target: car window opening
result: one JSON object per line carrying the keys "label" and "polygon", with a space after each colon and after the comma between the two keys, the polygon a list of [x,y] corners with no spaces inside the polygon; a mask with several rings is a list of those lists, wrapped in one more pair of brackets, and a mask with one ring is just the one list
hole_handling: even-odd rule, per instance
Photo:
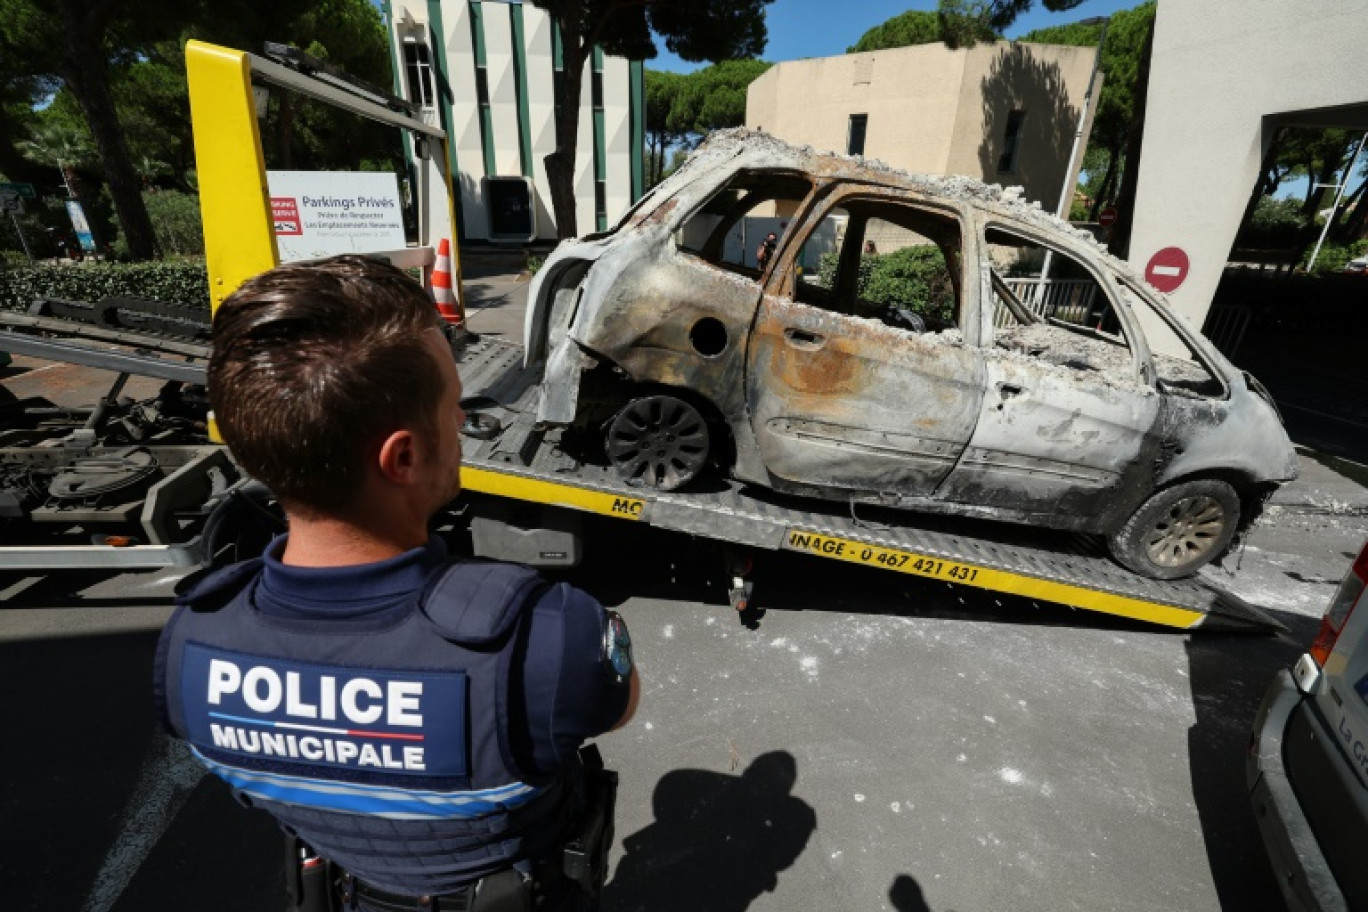
{"label": "car window opening", "polygon": [[993,342],[996,347],[1081,372],[1100,373],[1112,381],[1135,382],[1134,356],[1109,293],[1088,268],[1071,255],[1049,247],[1021,235],[990,226],[985,233],[986,251],[993,277]]}
{"label": "car window opening", "polygon": [[893,328],[919,333],[958,332],[961,301],[962,241],[957,217],[899,201],[883,199],[847,199],[827,212],[806,236],[794,263],[796,301],[857,318],[877,320]]}
{"label": "car window opening", "polygon": [[757,281],[770,264],[799,208],[812,190],[812,182],[804,176],[779,172],[741,172],[689,217],[675,234],[677,249],[698,256],[708,263]]}
{"label": "car window opening", "polygon": [[1198,353],[1196,349],[1179,329],[1173,315],[1152,302],[1149,296],[1137,289],[1132,281],[1122,276],[1119,281],[1126,302],[1140,322],[1150,348],[1160,388],[1169,393],[1194,398],[1218,399],[1228,397],[1229,391],[1219,374]]}

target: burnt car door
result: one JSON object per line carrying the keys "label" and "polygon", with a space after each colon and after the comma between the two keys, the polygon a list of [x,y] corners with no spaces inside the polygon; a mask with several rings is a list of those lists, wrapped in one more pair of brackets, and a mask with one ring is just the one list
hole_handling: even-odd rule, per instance
{"label": "burnt car door", "polygon": [[[832,190],[783,246],[756,315],[748,347],[746,389],[750,421],[765,469],[776,487],[830,494],[842,492],[896,501],[928,497],[950,471],[968,442],[982,404],[983,359],[978,347],[966,343],[960,328],[964,315],[965,217],[957,208],[920,200],[905,193],[847,185]],[[884,288],[870,287],[872,257],[897,257],[914,280]]]}
{"label": "burnt car door", "polygon": [[1158,444],[1155,430],[1162,400],[1152,381],[1149,351],[1133,315],[1116,301],[1116,291],[1103,267],[1024,226],[988,222],[980,243],[991,318],[991,338],[985,342],[986,392],[972,441],[939,495],[943,500],[1052,517],[1052,525],[1099,531],[1111,528],[1152,490]]}

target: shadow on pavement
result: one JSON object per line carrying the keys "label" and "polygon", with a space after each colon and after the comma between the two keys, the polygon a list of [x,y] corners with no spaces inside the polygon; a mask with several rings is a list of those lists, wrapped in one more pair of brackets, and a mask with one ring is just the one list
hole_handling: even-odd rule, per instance
{"label": "shadow on pavement", "polygon": [[742,912],[760,895],[775,890],[780,873],[789,868],[802,853],[817,825],[814,809],[792,793],[797,777],[796,759],[785,751],[775,751],[758,756],[738,777],[694,768],[670,771],[657,783],[652,800],[655,822],[623,839],[624,854],[603,894],[603,912]]}
{"label": "shadow on pavement", "polygon": [[904,874],[897,877],[894,881],[889,891],[889,900],[895,912],[932,912],[927,904],[919,883],[909,875]]}
{"label": "shadow on pavement", "polygon": [[1186,644],[1195,720],[1188,737],[1193,799],[1201,825],[1212,878],[1222,909],[1244,912],[1281,912],[1284,906],[1258,832],[1245,785],[1245,760],[1254,719],[1265,691],[1280,668],[1291,666],[1311,641],[1319,623],[1318,619],[1284,611],[1271,611],[1289,630],[1277,636],[1252,637],[1247,635],[1202,633],[1190,635]]}
{"label": "shadow on pavement", "polygon": [[512,304],[511,295],[512,289],[507,285],[481,281],[477,279],[468,281],[463,285],[466,293],[466,309],[488,309],[502,307]]}

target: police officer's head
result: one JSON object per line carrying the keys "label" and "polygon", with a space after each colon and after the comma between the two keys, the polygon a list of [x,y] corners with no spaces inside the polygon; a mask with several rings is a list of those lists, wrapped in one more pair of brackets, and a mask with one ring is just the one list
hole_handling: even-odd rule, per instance
{"label": "police officer's head", "polygon": [[219,307],[213,323],[214,347],[208,370],[209,395],[221,434],[242,467],[273,490],[290,512],[327,516],[346,514],[370,476],[412,463],[420,475],[403,482],[421,489],[407,492],[436,508],[459,491],[459,379],[435,309],[422,287],[394,266],[367,258],[345,255],[311,265],[284,265],[248,280]]}

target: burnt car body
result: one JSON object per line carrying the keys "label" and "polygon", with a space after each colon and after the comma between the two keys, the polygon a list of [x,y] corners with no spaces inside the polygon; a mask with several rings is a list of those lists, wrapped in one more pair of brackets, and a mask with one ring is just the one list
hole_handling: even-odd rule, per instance
{"label": "burnt car body", "polygon": [[[992,518],[1109,535],[1117,560],[1152,577],[1184,576],[1223,551],[1278,483],[1296,477],[1296,456],[1267,395],[1181,318],[1125,264],[1107,255],[1090,237],[1017,198],[1017,192],[967,179],[912,175],[863,160],[794,147],[763,134],[737,130],[715,134],[671,177],[652,190],[610,231],[564,243],[548,258],[530,288],[525,337],[528,363],[544,362],[538,420],[602,435],[608,457],[627,481],[667,489],[685,485],[710,461],[738,479],[782,492]],[[938,264],[913,304],[869,300],[868,254],[875,238],[889,255]],[[782,236],[761,270],[751,248],[775,226]]]}

